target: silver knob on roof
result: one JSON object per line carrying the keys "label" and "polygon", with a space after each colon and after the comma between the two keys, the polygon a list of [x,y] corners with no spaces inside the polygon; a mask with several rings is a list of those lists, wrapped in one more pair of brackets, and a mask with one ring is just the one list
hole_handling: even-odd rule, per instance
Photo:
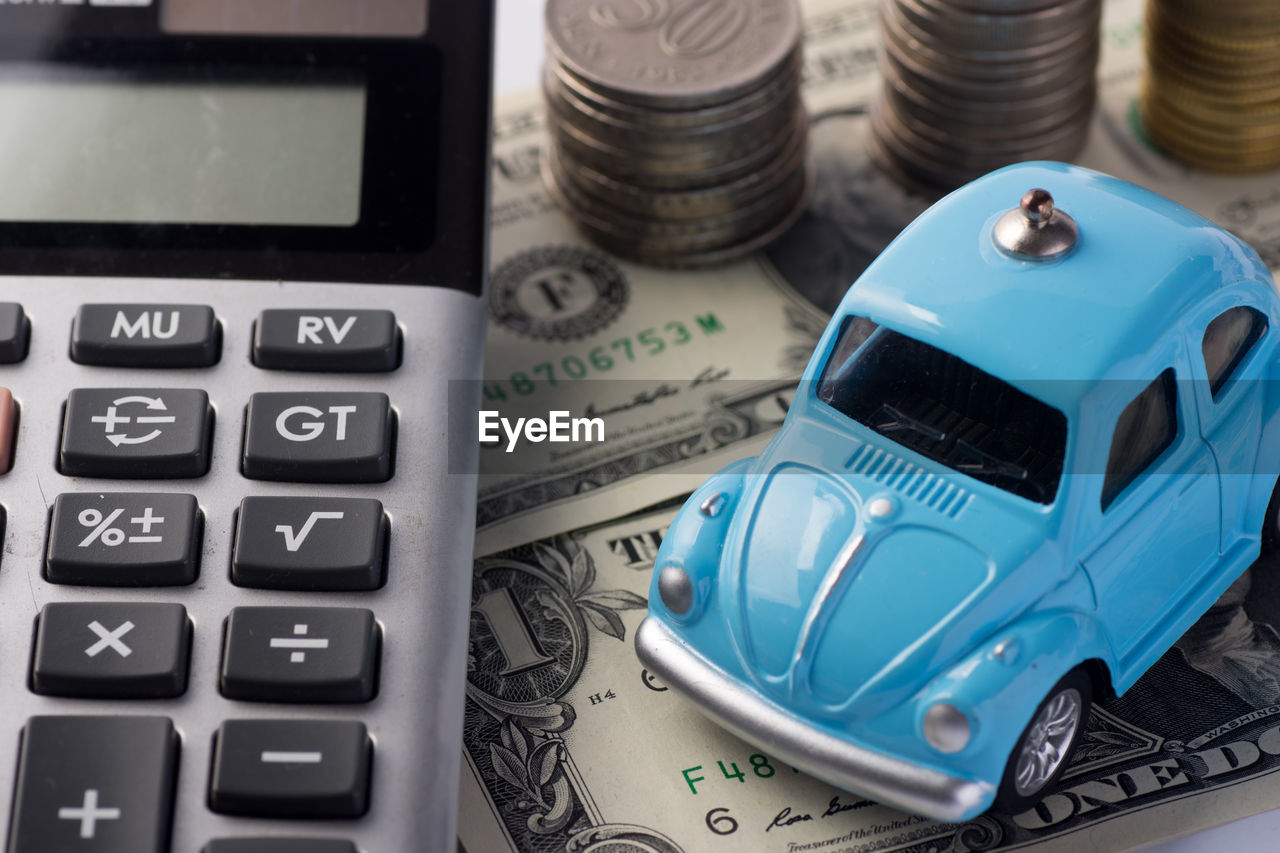
{"label": "silver knob on roof", "polygon": [[1051,194],[1043,189],[1036,188],[1027,191],[1023,196],[1018,207],[1009,211],[998,220],[993,229],[993,241],[1001,252],[1015,259],[1045,262],[1062,258],[1074,248],[1079,238],[1079,229],[1075,221],[1063,211],[1055,207]]}

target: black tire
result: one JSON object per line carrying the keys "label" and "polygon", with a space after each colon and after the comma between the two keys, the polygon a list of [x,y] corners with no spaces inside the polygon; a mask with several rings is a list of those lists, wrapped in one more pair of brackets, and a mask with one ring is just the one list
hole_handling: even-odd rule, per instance
{"label": "black tire", "polygon": [[1278,481],[1271,495],[1262,524],[1261,539],[1261,553],[1264,557],[1275,555],[1280,548],[1280,481]]}
{"label": "black tire", "polygon": [[[996,808],[1015,814],[1026,810],[1038,802],[1055,783],[1065,769],[1086,725],[1092,700],[1092,680],[1083,668],[1077,667],[1064,676],[1046,695],[1037,707],[1010,753],[995,801]],[[1018,783],[1019,761],[1025,748],[1033,748],[1032,741],[1042,734],[1036,731],[1041,715],[1057,701],[1061,695],[1066,703],[1078,697],[1074,728],[1070,733],[1064,749],[1053,751],[1060,756],[1047,777],[1037,778],[1041,774],[1032,767],[1030,787]],[[1076,697],[1071,696],[1070,691],[1075,691]]]}

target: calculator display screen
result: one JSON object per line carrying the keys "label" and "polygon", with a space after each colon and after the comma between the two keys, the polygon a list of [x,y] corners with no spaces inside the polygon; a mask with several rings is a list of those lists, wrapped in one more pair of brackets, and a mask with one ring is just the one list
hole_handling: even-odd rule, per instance
{"label": "calculator display screen", "polygon": [[164,0],[161,9],[161,22],[166,31],[179,34],[241,34],[281,36],[294,35],[397,37],[404,36],[421,36],[427,29],[428,0]]}
{"label": "calculator display screen", "polygon": [[315,74],[283,80],[254,78],[211,80],[208,75],[164,75],[143,80],[112,70],[59,70],[21,65],[0,70],[0,116],[22,116],[22,121],[6,122],[0,141],[0,222],[173,223],[352,227],[360,218],[366,99],[365,83],[351,74]]}
{"label": "calculator display screen", "polygon": [[0,274],[436,285],[478,294],[484,287],[493,0],[0,0]]}

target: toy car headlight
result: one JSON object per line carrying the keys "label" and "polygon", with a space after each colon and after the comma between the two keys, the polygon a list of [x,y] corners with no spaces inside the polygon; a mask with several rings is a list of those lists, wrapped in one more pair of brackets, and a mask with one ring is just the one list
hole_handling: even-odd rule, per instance
{"label": "toy car headlight", "polygon": [[923,718],[922,725],[923,735],[931,747],[945,754],[951,754],[963,750],[971,740],[973,729],[973,724],[969,716],[954,705],[947,702],[937,702],[928,708]]}
{"label": "toy car headlight", "polygon": [[695,593],[692,580],[687,572],[679,565],[668,565],[660,571],[657,584],[660,597],[664,605],[676,616],[686,616],[692,611],[695,599]]}

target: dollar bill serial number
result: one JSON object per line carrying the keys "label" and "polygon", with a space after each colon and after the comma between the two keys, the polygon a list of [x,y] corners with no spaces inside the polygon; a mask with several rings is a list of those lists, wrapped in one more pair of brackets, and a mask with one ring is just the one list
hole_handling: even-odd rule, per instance
{"label": "dollar bill serial number", "polygon": [[562,382],[604,376],[624,365],[643,362],[662,356],[666,352],[686,346],[694,342],[722,334],[726,329],[715,312],[692,316],[690,320],[674,320],[624,336],[577,353],[570,353],[558,359],[534,364],[526,370],[512,372],[507,378],[485,381],[483,389],[484,398],[491,402],[499,402],[518,397],[528,397],[543,388],[555,387]]}
{"label": "dollar bill serial number", "polygon": [[[767,755],[760,753],[749,755],[742,769],[737,761],[716,760],[714,766],[697,765],[681,770],[684,781],[692,795],[700,794],[699,783],[706,785],[718,780],[735,781],[745,784],[750,775],[760,779],[773,778],[779,770]],[[790,773],[800,773],[796,768],[784,765]]]}

